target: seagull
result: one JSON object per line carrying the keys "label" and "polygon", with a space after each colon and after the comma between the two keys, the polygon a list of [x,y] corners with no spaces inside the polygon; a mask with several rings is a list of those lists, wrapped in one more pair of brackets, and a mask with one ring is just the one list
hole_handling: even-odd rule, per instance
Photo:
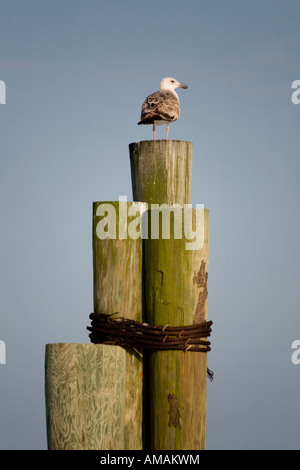
{"label": "seagull", "polygon": [[169,129],[169,123],[177,120],[180,115],[180,107],[179,98],[177,94],[174,90],[178,88],[182,88],[186,89],[189,87],[185,84],[179,83],[176,79],[168,77],[162,79],[160,83],[160,90],[148,95],[142,106],[141,117],[137,125],[146,124],[153,124],[153,140],[155,140],[155,126],[160,125],[167,124],[167,139],[168,141]]}

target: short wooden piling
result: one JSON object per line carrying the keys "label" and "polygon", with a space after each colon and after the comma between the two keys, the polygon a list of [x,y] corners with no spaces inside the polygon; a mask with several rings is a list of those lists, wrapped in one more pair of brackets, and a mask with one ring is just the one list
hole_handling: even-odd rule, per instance
{"label": "short wooden piling", "polygon": [[46,381],[45,387],[47,432],[48,450],[96,450],[121,449],[126,447],[124,431],[125,397],[124,372],[127,368],[124,350],[107,345],[71,343],[55,343],[46,345],[45,365]]}

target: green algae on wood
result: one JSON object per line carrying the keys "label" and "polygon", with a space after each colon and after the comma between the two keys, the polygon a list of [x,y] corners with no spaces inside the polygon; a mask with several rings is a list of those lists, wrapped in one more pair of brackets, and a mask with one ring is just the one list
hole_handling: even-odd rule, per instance
{"label": "green algae on wood", "polygon": [[[207,355],[204,353],[176,351],[158,351],[148,353],[147,357],[148,365],[148,414],[150,423],[148,437],[148,444],[151,449],[160,450],[204,450],[206,445],[206,417]],[[207,317],[207,283],[209,240],[209,211],[205,209],[193,209],[195,217],[195,211],[203,211],[203,216],[204,243],[200,250],[186,250],[186,240],[172,238],[155,240],[149,239],[144,241],[145,271],[144,283],[145,289],[145,316],[148,323],[159,325],[182,326],[205,321]]]}

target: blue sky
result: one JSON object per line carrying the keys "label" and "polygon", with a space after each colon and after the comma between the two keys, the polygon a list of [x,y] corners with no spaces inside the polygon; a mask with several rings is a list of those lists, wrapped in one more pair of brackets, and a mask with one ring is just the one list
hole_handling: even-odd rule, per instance
{"label": "blue sky", "polygon": [[[204,204],[210,211],[210,248],[208,316],[214,323],[209,365],[215,374],[215,381],[208,387],[207,449],[299,448],[300,417],[299,404],[300,367],[291,363],[291,343],[300,338],[299,303],[299,134],[300,106],[291,103],[292,81],[300,79],[300,4],[295,0],[245,0],[132,1],[58,0],[0,1],[0,79],[6,83],[6,105],[0,105],[1,156],[0,161],[0,271],[0,340],[6,343],[7,363],[0,366],[0,449],[46,449],[44,395],[44,349],[47,342],[88,342],[86,327],[93,307],[91,233],[92,201],[118,200],[120,194],[132,199],[128,144],[135,141],[152,139],[151,127],[137,126],[141,105],[146,95],[158,89],[161,78],[171,76],[189,85],[189,90],[179,90],[182,113],[180,119],[170,126],[170,139],[193,141],[193,203]],[[157,138],[166,138],[163,126],[157,129]]]}

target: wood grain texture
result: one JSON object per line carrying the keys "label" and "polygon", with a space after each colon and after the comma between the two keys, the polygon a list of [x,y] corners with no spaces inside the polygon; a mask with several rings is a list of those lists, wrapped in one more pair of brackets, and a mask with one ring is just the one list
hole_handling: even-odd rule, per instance
{"label": "wood grain texture", "polygon": [[148,203],[163,204],[163,203],[172,204],[177,203],[182,205],[191,203],[192,185],[192,164],[193,146],[192,142],[168,140],[158,140],[154,141],[142,141],[129,144],[133,198],[135,201],[143,201]]}
{"label": "wood grain texture", "polygon": [[[45,368],[46,372],[46,405],[48,448],[52,450],[86,450],[109,449],[123,449],[125,444],[125,421],[124,416],[126,408],[125,385],[125,377],[124,372],[126,360],[126,351],[111,346],[71,343],[46,344]],[[110,361],[114,355],[114,362]]]}

